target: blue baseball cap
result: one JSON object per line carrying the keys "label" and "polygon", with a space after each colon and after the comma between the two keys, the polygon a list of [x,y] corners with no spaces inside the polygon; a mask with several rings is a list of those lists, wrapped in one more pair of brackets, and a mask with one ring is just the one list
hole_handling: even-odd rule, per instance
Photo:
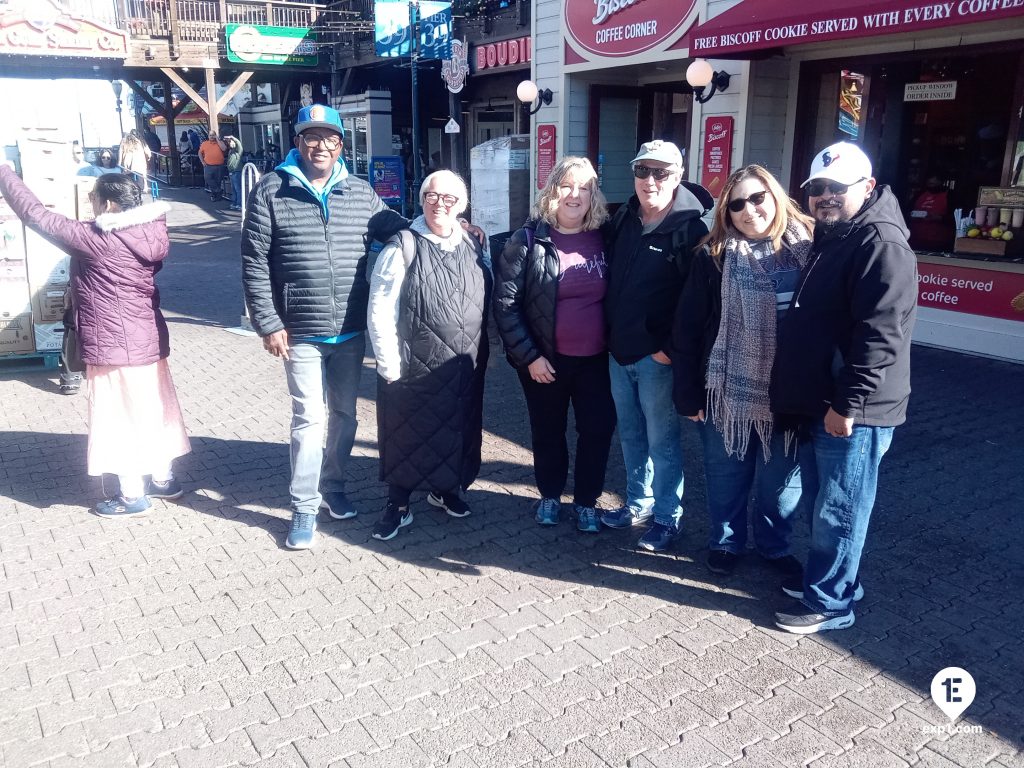
{"label": "blue baseball cap", "polygon": [[296,134],[300,134],[310,128],[323,128],[337,132],[344,138],[344,130],[339,112],[331,107],[319,104],[313,104],[300,109],[294,128]]}

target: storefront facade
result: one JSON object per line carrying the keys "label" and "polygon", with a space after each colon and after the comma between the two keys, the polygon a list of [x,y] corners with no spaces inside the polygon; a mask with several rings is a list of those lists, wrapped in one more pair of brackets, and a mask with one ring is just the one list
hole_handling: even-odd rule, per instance
{"label": "storefront facade", "polygon": [[[684,40],[687,30],[697,22],[702,3],[691,0],[646,0],[642,3],[624,3],[587,0],[537,0],[534,19],[534,77],[539,88],[552,90],[551,105],[541,105],[534,119],[534,191],[544,183],[543,173],[537,175],[538,156],[553,139],[556,158],[569,154],[587,155],[597,164],[602,189],[612,204],[626,201],[634,188],[628,165],[640,144],[655,137],[676,142],[690,158],[692,99],[684,74],[690,61]],[[540,162],[541,169],[550,168],[551,162]],[[535,139],[544,136],[544,146]]]}
{"label": "storefront facade", "polygon": [[[962,0],[936,4],[845,0],[821,9],[804,10],[781,0],[733,2],[708,2],[706,20],[688,33],[686,42],[692,55],[708,58],[715,69],[732,74],[729,91],[697,107],[703,119],[694,121],[694,143],[707,142],[706,117],[733,115],[736,135],[729,168],[756,161],[771,169],[799,202],[804,200],[800,187],[815,152],[837,140],[856,141],[872,158],[877,182],[890,186],[902,205],[920,265],[919,319],[914,341],[1024,362],[1024,163],[1024,40],[1024,0]],[[998,235],[1009,229],[1008,239],[956,238],[954,210],[969,213],[983,207]],[[702,159],[694,153],[691,170],[700,175]]]}

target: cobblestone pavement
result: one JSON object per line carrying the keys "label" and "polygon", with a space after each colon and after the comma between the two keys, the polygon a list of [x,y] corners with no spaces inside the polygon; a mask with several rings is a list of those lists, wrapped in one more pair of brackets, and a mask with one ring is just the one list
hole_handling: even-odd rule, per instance
{"label": "cobblestone pavement", "polygon": [[[172,332],[172,365],[195,449],[177,468],[189,493],[178,502],[154,501],[155,513],[133,521],[106,521],[87,512],[101,491],[84,473],[86,397],[61,397],[51,374],[3,374],[0,449],[0,743],[5,766],[288,766],[508,768],[512,766],[671,768],[708,765],[929,766],[1024,766],[1024,661],[1021,654],[1024,367],[916,347],[912,413],[883,464],[881,490],[861,574],[867,591],[851,630],[801,638],[774,630],[771,614],[785,603],[776,577],[750,554],[731,579],[711,578],[701,562],[706,531],[698,442],[688,425],[686,531],[671,555],[651,555],[634,549],[636,533],[578,534],[570,522],[544,530],[531,521],[532,479],[525,408],[517,382],[500,354],[493,355],[488,385],[483,475],[468,495],[475,514],[464,520],[449,519],[414,498],[415,523],[388,544],[368,535],[385,495],[376,475],[372,360],[365,367],[350,491],[364,514],[345,523],[322,520],[317,547],[308,553],[286,551],[289,405],[280,364],[263,352],[257,339],[224,332],[241,314],[236,217],[183,190],[171,219],[175,250],[159,279]],[[955,664],[977,680],[977,698],[957,725],[980,726],[978,733],[942,731],[949,721],[928,698],[934,673]],[[607,487],[622,490],[621,460],[613,457]]]}

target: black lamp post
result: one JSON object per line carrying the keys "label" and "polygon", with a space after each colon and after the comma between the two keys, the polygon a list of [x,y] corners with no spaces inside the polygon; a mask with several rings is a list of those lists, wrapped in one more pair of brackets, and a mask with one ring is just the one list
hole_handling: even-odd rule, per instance
{"label": "black lamp post", "polygon": [[120,131],[120,135],[123,136],[124,132],[123,127],[122,110],[121,97],[123,86],[122,82],[118,80],[113,80],[111,84],[116,100],[116,108],[118,116]]}

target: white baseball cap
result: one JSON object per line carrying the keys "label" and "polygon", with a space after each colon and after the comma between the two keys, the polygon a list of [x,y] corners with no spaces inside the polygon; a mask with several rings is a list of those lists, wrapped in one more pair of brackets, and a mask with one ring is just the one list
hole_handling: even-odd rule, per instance
{"label": "white baseball cap", "polygon": [[846,142],[838,142],[824,149],[815,156],[811,166],[811,174],[800,186],[805,186],[813,180],[821,178],[830,180],[845,185],[851,185],[865,179],[872,178],[872,165],[866,154],[856,145]]}
{"label": "white baseball cap", "polygon": [[681,168],[683,163],[682,154],[678,147],[673,143],[660,140],[654,140],[641,145],[639,153],[631,162],[632,165],[644,160],[649,160],[658,161]]}

